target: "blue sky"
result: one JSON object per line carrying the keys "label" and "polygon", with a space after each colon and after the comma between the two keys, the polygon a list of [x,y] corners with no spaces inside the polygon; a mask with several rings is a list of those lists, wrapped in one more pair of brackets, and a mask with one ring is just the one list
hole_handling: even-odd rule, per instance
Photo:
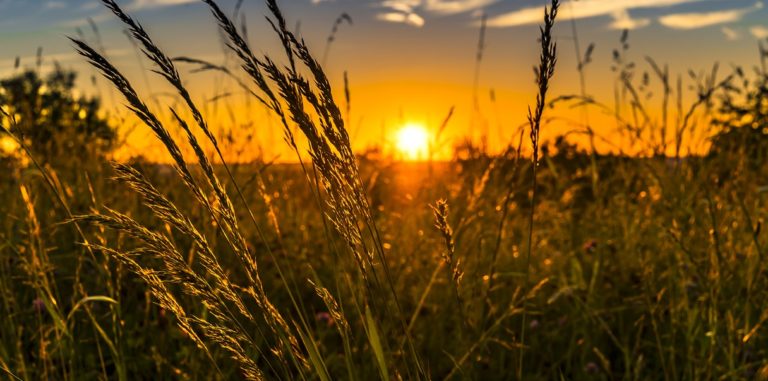
{"label": "blue sky", "polygon": [[[763,7],[760,2],[735,0],[724,1],[708,0],[575,0],[572,7],[565,3],[562,14],[563,18],[603,18],[606,26],[618,29],[644,27],[657,23],[673,29],[697,28],[715,25],[725,25],[739,23],[742,18]],[[434,19],[459,14],[468,14],[476,20],[480,11],[489,14],[491,26],[506,27],[539,22],[541,1],[511,0],[290,0],[281,2],[283,7],[301,9],[305,15],[323,8],[342,10],[369,8],[362,15],[384,21],[421,26]],[[30,28],[42,26],[59,26],[76,25],[88,16],[102,22],[105,18],[98,0],[0,0],[0,8],[4,16],[0,22],[3,27]],[[183,7],[200,2],[196,0],[126,0],[119,3],[127,10],[137,12],[164,12],[175,7]],[[246,7],[253,6],[257,1],[246,1]],[[232,0],[222,0],[222,5],[231,4]]]}
{"label": "blue sky", "polygon": [[[439,57],[446,47],[461,43],[468,57],[472,58],[480,15],[487,14],[490,30],[488,44],[489,53],[502,46],[524,45],[535,37],[530,34],[541,17],[542,0],[283,0],[281,4],[289,18],[301,24],[302,35],[321,50],[333,20],[342,12],[348,12],[356,23],[352,26],[343,26],[336,44],[341,51],[336,54],[345,59],[345,50],[356,51],[361,55],[376,55],[373,48],[386,49],[389,53],[401,51],[414,55],[413,62]],[[686,42],[686,54],[697,57],[706,52],[714,59],[743,59],[755,53],[746,51],[737,55],[729,48],[735,44],[741,47],[756,45],[754,40],[768,38],[768,14],[762,3],[749,0],[579,0],[564,2],[560,20],[576,19],[585,44],[590,41],[610,52],[621,29],[632,29],[641,44],[653,42],[655,52],[672,61],[680,60],[671,53],[680,53],[677,43]],[[88,35],[90,29],[86,21],[89,17],[99,25],[105,41],[118,55],[128,53],[120,35],[120,27],[96,0],[0,0],[0,72],[6,72],[6,65],[18,56],[30,58],[40,45],[51,59],[69,57],[72,52],[63,36],[75,34],[78,27]],[[157,39],[188,48],[190,54],[216,54],[218,50],[213,23],[203,4],[197,0],[120,0],[120,4],[139,19],[151,30],[157,30]],[[264,9],[260,0],[245,0],[244,8],[251,24],[260,25]],[[234,0],[220,0],[225,9],[234,7]],[[561,28],[560,34],[569,39],[569,28]],[[712,47],[723,50],[724,55],[719,57]]]}

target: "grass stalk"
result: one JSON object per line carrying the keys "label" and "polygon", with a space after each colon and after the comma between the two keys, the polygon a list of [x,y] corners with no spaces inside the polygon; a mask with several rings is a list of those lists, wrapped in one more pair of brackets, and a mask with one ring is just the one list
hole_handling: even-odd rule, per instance
{"label": "grass stalk", "polygon": [[[540,132],[550,80],[553,76],[557,57],[556,44],[553,40],[552,33],[560,4],[558,0],[552,0],[550,9],[544,9],[544,24],[540,29],[541,34],[540,39],[541,52],[539,65],[536,71],[538,90],[535,109],[532,111],[529,106],[528,118],[530,129],[530,138],[532,146],[532,185],[531,204],[529,216],[528,245],[524,268],[525,276],[524,287],[527,291],[530,280],[530,268],[534,242],[534,222],[537,191],[537,170],[539,158]],[[527,309],[527,298],[524,301],[520,332],[520,348],[518,366],[518,379],[523,379]]]}

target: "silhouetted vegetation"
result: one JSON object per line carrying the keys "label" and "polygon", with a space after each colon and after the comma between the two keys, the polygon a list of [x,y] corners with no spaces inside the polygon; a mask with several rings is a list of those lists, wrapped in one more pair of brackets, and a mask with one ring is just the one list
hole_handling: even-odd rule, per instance
{"label": "silhouetted vegetation", "polygon": [[76,95],[76,73],[64,70],[57,66],[53,72],[43,77],[35,70],[27,70],[10,78],[0,81],[0,105],[4,106],[7,113],[14,119],[13,124],[6,120],[6,125],[10,127],[10,132],[22,140],[39,160],[53,165],[67,163],[73,160],[83,162],[102,158],[114,148],[117,138],[116,130],[109,123],[98,98],[89,98]]}

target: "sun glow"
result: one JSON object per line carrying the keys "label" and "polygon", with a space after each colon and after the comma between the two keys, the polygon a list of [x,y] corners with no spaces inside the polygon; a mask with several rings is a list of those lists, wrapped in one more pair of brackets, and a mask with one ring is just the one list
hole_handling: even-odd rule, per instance
{"label": "sun glow", "polygon": [[423,125],[416,123],[406,123],[397,133],[396,148],[404,160],[422,160],[427,158],[429,147],[429,133]]}

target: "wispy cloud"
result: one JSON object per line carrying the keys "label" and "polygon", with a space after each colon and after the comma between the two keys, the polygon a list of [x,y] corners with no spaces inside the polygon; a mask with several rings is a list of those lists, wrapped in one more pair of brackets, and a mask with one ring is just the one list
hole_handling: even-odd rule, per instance
{"label": "wispy cloud", "polygon": [[195,2],[199,2],[196,0],[135,0],[125,9],[132,10],[160,8],[170,6],[186,4]]}
{"label": "wispy cloud", "polygon": [[383,0],[378,3],[378,6],[384,10],[377,15],[378,19],[389,22],[404,23],[419,27],[424,25],[425,21],[423,15],[450,15],[476,11],[500,1],[501,0]]}
{"label": "wispy cloud", "polygon": [[[560,20],[581,19],[602,16],[614,16],[614,26],[626,24],[636,27],[649,24],[649,20],[643,19],[637,20],[632,24],[628,24],[629,17],[623,18],[615,15],[624,16],[624,12],[628,12],[633,9],[664,8],[683,4],[700,2],[705,0],[584,0],[575,3],[571,6],[561,7],[559,16]],[[488,20],[488,26],[495,27],[505,27],[535,24],[539,23],[544,14],[540,6],[536,6],[522,9],[493,17]]]}
{"label": "wispy cloud", "polygon": [[423,6],[426,11],[442,14],[456,14],[481,9],[497,2],[499,0],[425,0]]}
{"label": "wispy cloud", "polygon": [[721,31],[725,36],[727,40],[732,41],[738,40],[741,38],[741,34],[739,32],[732,28],[725,26],[721,28]]}
{"label": "wispy cloud", "polygon": [[[108,20],[114,19],[114,15],[109,11],[98,1],[94,1],[85,3],[80,6],[80,14],[92,14],[88,17],[81,17],[63,21],[57,25],[64,27],[80,27],[88,23],[88,18],[97,23],[101,23]],[[134,0],[122,7],[125,11],[130,12],[149,10],[167,7],[194,3],[200,0]],[[93,14],[97,9],[102,9],[99,13]]]}
{"label": "wispy cloud", "polygon": [[415,13],[391,12],[385,12],[377,15],[378,19],[385,21],[397,23],[402,23],[410,25],[417,27],[422,27],[425,22],[422,17]]}
{"label": "wispy cloud", "polygon": [[398,12],[405,13],[410,13],[415,11],[422,4],[421,0],[383,0],[379,5],[380,7]]}
{"label": "wispy cloud", "polygon": [[614,21],[608,26],[613,29],[631,29],[629,30],[638,29],[644,27],[650,24],[651,20],[647,18],[640,18],[634,19],[630,16],[628,11],[626,9],[624,10],[618,11],[613,14]]}
{"label": "wispy cloud", "polygon": [[66,8],[68,6],[62,1],[50,1],[45,4],[44,8],[47,10],[51,10],[60,9]]}
{"label": "wispy cloud", "polygon": [[717,25],[739,21],[744,15],[756,9],[762,8],[762,3],[758,2],[755,6],[746,8],[730,9],[710,12],[694,13],[683,13],[666,15],[659,18],[659,22],[663,25],[675,29],[696,29],[713,25]]}
{"label": "wispy cloud", "polygon": [[759,39],[761,39],[768,38],[768,28],[767,28],[763,26],[754,26],[749,29],[751,35]]}

